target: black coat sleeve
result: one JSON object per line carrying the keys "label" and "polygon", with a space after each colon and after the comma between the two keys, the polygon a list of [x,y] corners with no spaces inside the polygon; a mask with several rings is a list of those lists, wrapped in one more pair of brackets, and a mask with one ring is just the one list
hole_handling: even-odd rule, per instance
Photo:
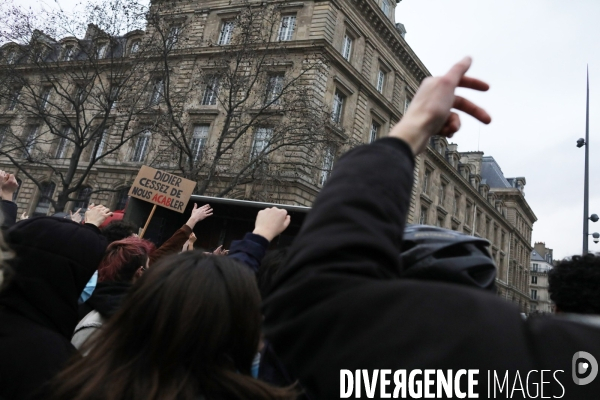
{"label": "black coat sleeve", "polygon": [[2,200],[1,203],[3,217],[2,224],[2,230],[6,230],[12,226],[16,223],[17,216],[17,212],[18,208],[16,203],[6,200]]}

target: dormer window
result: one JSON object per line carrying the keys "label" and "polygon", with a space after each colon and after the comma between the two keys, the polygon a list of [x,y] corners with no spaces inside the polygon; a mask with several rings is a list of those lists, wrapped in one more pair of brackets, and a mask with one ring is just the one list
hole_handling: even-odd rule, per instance
{"label": "dormer window", "polygon": [[100,43],[97,45],[97,49],[96,54],[98,59],[101,59],[106,58],[107,54],[108,54],[109,44],[108,42],[103,42],[105,43]]}
{"label": "dormer window", "polygon": [[390,5],[389,0],[382,0],[381,4],[381,8],[385,15],[389,17],[390,13],[390,9],[391,9]]}
{"label": "dormer window", "polygon": [[66,45],[63,51],[62,60],[65,61],[69,61],[73,60],[74,56],[74,46],[72,45]]}
{"label": "dormer window", "polygon": [[130,54],[135,54],[135,53],[139,52],[141,44],[141,40],[137,39],[133,41],[132,42],[130,49]]}

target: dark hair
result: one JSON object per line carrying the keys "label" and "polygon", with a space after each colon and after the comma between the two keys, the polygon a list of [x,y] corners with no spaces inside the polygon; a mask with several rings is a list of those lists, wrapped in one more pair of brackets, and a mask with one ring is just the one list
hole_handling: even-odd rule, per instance
{"label": "dark hair", "polygon": [[131,282],[136,274],[140,267],[145,267],[150,254],[154,249],[154,245],[149,241],[135,237],[127,237],[129,238],[113,242],[109,245],[105,254],[98,268],[98,282],[108,281]]}
{"label": "dark hair", "polygon": [[126,221],[119,220],[110,222],[107,226],[101,229],[102,235],[106,237],[108,243],[124,239],[131,236],[135,233],[137,233],[137,229],[135,225],[131,223]]}
{"label": "dark hair", "polygon": [[99,399],[196,400],[202,396],[207,399],[294,399],[295,395],[290,388],[275,388],[250,376],[252,362],[257,352],[261,328],[260,298],[253,274],[248,268],[227,257],[207,257],[197,250],[162,259],[136,282],[121,308],[94,339],[87,342],[81,350],[89,355],[75,359],[54,381],[53,398],[74,400]]}
{"label": "dark hair", "polygon": [[262,299],[264,299],[269,292],[272,286],[274,281],[277,276],[287,257],[289,246],[268,251],[262,261],[257,274],[257,280]]}
{"label": "dark hair", "polygon": [[569,260],[562,261],[555,266],[549,273],[549,288],[551,300],[555,303],[558,310],[564,312],[570,312],[586,314],[600,314],[600,292],[598,289],[600,286],[600,258],[592,254],[588,254],[584,256],[574,256]]}

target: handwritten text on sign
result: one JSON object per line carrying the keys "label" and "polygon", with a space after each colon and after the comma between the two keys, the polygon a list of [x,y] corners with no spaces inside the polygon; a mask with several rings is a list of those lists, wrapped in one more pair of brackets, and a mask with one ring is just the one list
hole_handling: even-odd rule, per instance
{"label": "handwritten text on sign", "polygon": [[196,182],[179,177],[175,175],[146,166],[142,166],[130,190],[129,195],[178,212],[183,213],[196,185]]}

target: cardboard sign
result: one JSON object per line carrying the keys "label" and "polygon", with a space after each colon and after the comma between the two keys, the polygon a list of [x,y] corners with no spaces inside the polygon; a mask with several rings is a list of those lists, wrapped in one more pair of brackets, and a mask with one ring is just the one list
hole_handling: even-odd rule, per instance
{"label": "cardboard sign", "polygon": [[196,182],[182,178],[167,172],[162,171],[146,166],[142,166],[129,192],[129,196],[131,196],[171,210],[183,213],[196,185]]}

